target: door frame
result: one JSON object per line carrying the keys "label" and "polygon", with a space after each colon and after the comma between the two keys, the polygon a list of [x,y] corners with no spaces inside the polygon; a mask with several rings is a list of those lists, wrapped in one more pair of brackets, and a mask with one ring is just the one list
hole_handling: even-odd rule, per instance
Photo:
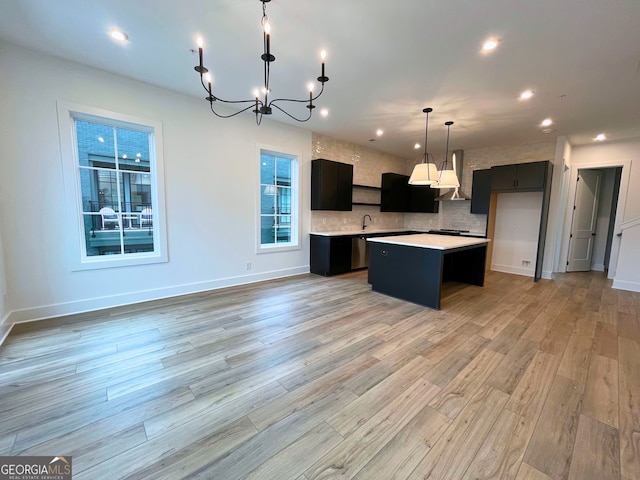
{"label": "door frame", "polygon": [[631,165],[631,160],[600,160],[596,161],[572,163],[570,167],[569,188],[566,200],[565,207],[562,239],[560,250],[561,254],[559,259],[558,272],[566,272],[569,250],[569,246],[573,213],[573,206],[577,185],[578,170],[585,169],[596,169],[622,167],[622,173],[620,183],[620,188],[617,201],[617,207],[616,216],[614,222],[614,235],[612,241],[610,259],[608,267],[608,278],[613,279],[615,275],[621,239],[618,235],[624,214],[629,183],[629,177]]}

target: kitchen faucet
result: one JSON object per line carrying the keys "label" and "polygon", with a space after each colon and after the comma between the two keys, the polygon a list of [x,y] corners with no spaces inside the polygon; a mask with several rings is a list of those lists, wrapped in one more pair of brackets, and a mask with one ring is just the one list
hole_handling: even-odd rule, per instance
{"label": "kitchen faucet", "polygon": [[366,224],[366,218],[368,217],[371,222],[373,220],[369,214],[365,214],[363,217],[362,222],[362,229],[365,230],[367,225]]}

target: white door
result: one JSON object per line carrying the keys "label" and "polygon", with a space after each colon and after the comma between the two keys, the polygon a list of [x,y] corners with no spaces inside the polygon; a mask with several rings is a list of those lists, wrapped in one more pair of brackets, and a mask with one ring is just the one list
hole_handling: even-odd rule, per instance
{"label": "white door", "polygon": [[602,172],[598,170],[580,169],[578,173],[578,182],[575,195],[567,271],[590,271],[594,244],[595,240],[598,203]]}

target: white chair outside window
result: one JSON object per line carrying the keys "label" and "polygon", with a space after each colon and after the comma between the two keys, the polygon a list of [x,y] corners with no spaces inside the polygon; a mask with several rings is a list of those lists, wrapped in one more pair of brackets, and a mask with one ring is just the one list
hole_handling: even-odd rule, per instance
{"label": "white chair outside window", "polygon": [[140,213],[140,228],[144,227],[146,225],[150,227],[153,225],[153,218],[152,209],[150,208],[144,208]]}
{"label": "white chair outside window", "polygon": [[99,212],[101,216],[102,222],[102,230],[106,229],[108,225],[112,228],[119,228],[119,221],[118,216],[112,208],[108,207],[102,207]]}

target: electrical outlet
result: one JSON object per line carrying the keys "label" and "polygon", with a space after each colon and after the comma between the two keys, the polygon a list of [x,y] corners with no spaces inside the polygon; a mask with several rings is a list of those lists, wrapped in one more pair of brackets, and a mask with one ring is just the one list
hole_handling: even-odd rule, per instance
{"label": "electrical outlet", "polygon": [[528,260],[522,260],[522,266],[529,266],[531,262]]}
{"label": "electrical outlet", "polygon": [[251,262],[246,262],[246,270],[251,270],[252,267]]}

